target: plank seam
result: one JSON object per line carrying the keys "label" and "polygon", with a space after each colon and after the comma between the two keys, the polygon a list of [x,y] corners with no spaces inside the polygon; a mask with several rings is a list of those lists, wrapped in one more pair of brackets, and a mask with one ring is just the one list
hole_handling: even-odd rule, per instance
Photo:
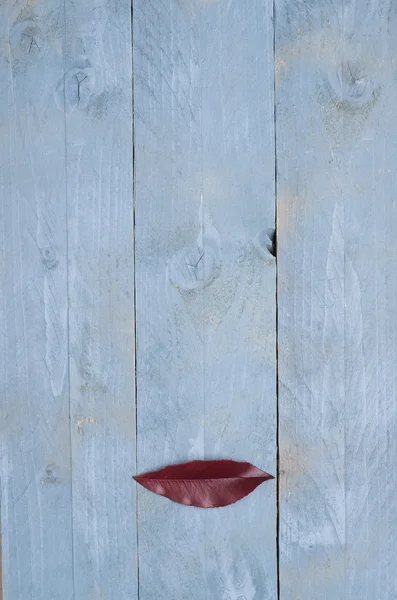
{"label": "plank seam", "polygon": [[[132,67],[131,71],[132,75],[132,134],[133,188],[133,205],[132,209],[133,231],[133,254],[134,276],[134,289],[133,293],[134,305],[134,386],[135,418],[135,459],[136,473],[138,473],[138,404],[137,381],[137,311],[136,304],[137,300],[136,287],[136,215],[136,188],[135,133],[135,95],[134,52],[134,0],[131,0],[131,59]],[[137,584],[137,599],[139,600],[140,594],[139,546],[139,520],[138,487],[136,484],[136,554]]]}
{"label": "plank seam", "polygon": [[[347,434],[346,411],[346,323],[346,307],[345,292],[346,270],[346,261],[345,242],[346,238],[345,217],[345,202],[344,189],[342,189],[341,197],[342,207],[342,215],[343,223],[342,227],[343,251],[343,289],[342,293],[343,301],[343,376],[344,386],[343,390],[344,416],[343,433],[344,455],[343,459],[344,473],[344,486],[343,490],[344,498],[344,595],[346,599],[347,588],[346,549],[346,521],[347,517],[346,494],[347,479],[346,476],[346,438]],[[341,18],[342,24],[342,59],[345,60],[345,5],[344,0],[342,0],[342,14]],[[344,78],[345,74],[342,68],[341,77],[341,85],[343,90],[345,85]],[[345,132],[345,115],[342,111],[342,131]]]}
{"label": "plank seam", "polygon": [[[75,543],[74,534],[74,504],[73,481],[73,449],[72,430],[73,422],[72,417],[70,373],[71,373],[70,358],[70,310],[69,263],[69,242],[68,187],[68,173],[67,130],[66,99],[66,85],[63,85],[64,133],[64,150],[65,172],[65,214],[66,236],[66,280],[67,302],[67,320],[66,325],[67,347],[67,379],[69,407],[69,432],[70,472],[71,482],[70,486],[71,500],[71,523],[72,533],[71,544],[72,566],[72,581],[73,599],[75,599],[75,554],[74,547]],[[65,54],[67,46],[67,35],[66,0],[64,0],[63,5],[64,28],[63,61],[63,77],[65,82],[66,65],[65,62]]]}
{"label": "plank seam", "polygon": [[278,204],[277,189],[278,172],[277,163],[277,138],[276,91],[276,0],[273,0],[272,11],[273,33],[273,117],[274,139],[274,186],[275,208],[275,226],[274,235],[271,241],[275,259],[275,321],[276,383],[276,562],[277,584],[277,598],[280,600],[280,430],[279,407],[279,339],[278,322],[279,318],[278,309],[278,268],[277,245],[277,202]]}
{"label": "plank seam", "polygon": [[[1,517],[0,520],[0,600],[4,600],[3,589],[3,578],[2,559],[2,534],[1,521]],[[1,509],[1,504],[0,507]]]}

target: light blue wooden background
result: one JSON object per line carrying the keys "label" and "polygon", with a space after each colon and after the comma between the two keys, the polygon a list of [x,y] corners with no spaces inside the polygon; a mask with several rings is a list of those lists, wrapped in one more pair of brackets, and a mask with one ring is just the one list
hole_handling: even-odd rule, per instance
{"label": "light blue wooden background", "polygon": [[[397,4],[392,0],[189,0],[112,0],[0,0],[0,478],[2,578],[0,600],[397,600],[396,400],[397,318],[397,239],[395,158],[397,154]],[[180,506],[136,486],[131,475],[185,460],[226,457],[249,461],[279,477],[237,504],[217,511]],[[277,222],[277,261],[268,248]]]}

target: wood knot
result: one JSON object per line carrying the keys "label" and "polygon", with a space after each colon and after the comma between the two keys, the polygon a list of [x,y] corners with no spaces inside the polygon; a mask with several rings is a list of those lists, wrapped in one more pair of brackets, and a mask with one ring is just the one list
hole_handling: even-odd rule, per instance
{"label": "wood knot", "polygon": [[201,289],[212,282],[215,278],[219,276],[221,263],[220,249],[216,238],[209,234],[203,236],[194,244],[185,247],[173,256],[169,265],[169,276],[172,284],[180,289],[188,291],[192,291]]}
{"label": "wood knot", "polygon": [[56,465],[51,461],[50,461],[47,466],[45,470],[45,476],[41,479],[41,483],[43,484],[52,485],[56,483],[57,483],[58,479]]}
{"label": "wood knot", "polygon": [[16,59],[32,62],[40,58],[44,55],[46,48],[46,42],[45,37],[40,27],[33,20],[26,20],[15,23],[10,32],[10,44],[13,55]]}
{"label": "wood knot", "polygon": [[59,108],[64,109],[67,114],[76,109],[82,110],[87,107],[94,92],[95,88],[95,71],[90,67],[71,69],[61,80],[58,85],[56,91],[56,101]]}
{"label": "wood knot", "polygon": [[364,105],[372,99],[374,94],[373,86],[371,81],[363,67],[358,62],[348,61],[343,61],[336,72],[329,72],[328,79],[330,84],[336,96],[338,102],[345,105],[358,108]]}
{"label": "wood knot", "polygon": [[260,254],[261,258],[268,260],[272,257],[276,258],[277,254],[277,240],[276,229],[273,228],[260,231],[253,241],[255,246]]}
{"label": "wood knot", "polygon": [[43,263],[45,264],[48,269],[53,269],[57,267],[59,263],[56,252],[53,248],[49,247],[45,247],[40,249],[41,254]]}

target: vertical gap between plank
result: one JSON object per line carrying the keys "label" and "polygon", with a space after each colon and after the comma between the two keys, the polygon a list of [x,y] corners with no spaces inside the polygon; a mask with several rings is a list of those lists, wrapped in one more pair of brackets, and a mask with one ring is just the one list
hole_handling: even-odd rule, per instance
{"label": "vertical gap between plank", "polygon": [[[136,172],[135,149],[135,98],[134,75],[134,18],[133,14],[134,10],[133,3],[134,0],[131,0],[131,63],[132,67],[131,71],[132,77],[132,148],[133,152],[132,156],[133,164],[133,205],[132,209],[133,243],[134,288],[133,294],[134,304],[134,312],[133,316],[134,322],[134,391],[135,413],[135,465],[136,474],[138,474],[138,405],[137,382],[137,311],[136,304],[137,300],[136,287]],[[140,592],[139,559],[139,495],[138,487],[136,484],[136,557],[137,579],[137,598],[139,600]]]}
{"label": "vertical gap between plank", "polygon": [[275,297],[276,307],[275,321],[276,337],[276,461],[277,465],[276,482],[276,559],[277,581],[277,598],[280,600],[280,480],[280,428],[279,405],[279,361],[278,300],[278,256],[277,203],[278,199],[277,190],[277,138],[276,91],[276,0],[273,0],[273,13],[272,17],[273,23],[273,116],[274,138],[274,185],[275,207],[275,235],[274,233],[275,245],[276,283]]}
{"label": "vertical gap between plank", "polygon": [[67,126],[66,103],[66,81],[65,76],[66,72],[66,65],[65,56],[67,45],[67,33],[66,0],[64,0],[63,5],[64,30],[63,49],[63,84],[64,134],[64,155],[65,167],[64,171],[65,181],[65,216],[66,238],[66,280],[67,302],[67,377],[68,381],[69,421],[70,471],[71,517],[71,536],[72,574],[72,579],[73,599],[75,599],[75,558],[74,505],[73,482],[73,444],[72,433],[73,421],[71,407],[71,394],[70,375],[71,371],[70,362],[70,300],[69,277],[69,256],[68,201],[68,163],[67,140]]}
{"label": "vertical gap between plank", "polygon": [[4,596],[3,595],[3,579],[2,560],[2,535],[1,522],[1,518],[0,520],[0,600],[3,600]]}
{"label": "vertical gap between plank", "polygon": [[[347,484],[346,471],[347,466],[346,457],[346,437],[347,433],[346,412],[346,306],[345,293],[346,271],[346,236],[345,213],[345,195],[344,188],[341,195],[342,205],[342,211],[343,224],[342,228],[343,234],[343,307],[343,373],[344,389],[343,387],[344,414],[343,434],[344,454],[343,458],[344,464],[344,486],[343,490],[344,496],[344,597],[347,598],[347,580],[346,557],[347,540],[346,521],[347,514],[346,497],[346,482]],[[345,56],[345,1],[342,0],[342,64],[344,64]],[[344,90],[345,81],[344,80],[344,70],[342,67],[341,74],[341,89]],[[345,118],[344,111],[342,111],[342,133],[344,134],[345,128]],[[343,144],[345,140],[345,136],[343,135]]]}
{"label": "vertical gap between plank", "polygon": [[[204,204],[206,200],[204,186],[204,145],[203,122],[203,85],[204,81],[203,72],[203,53],[202,32],[204,25],[204,14],[206,18],[206,13],[200,10],[196,13],[197,23],[200,71],[199,78],[200,86],[200,105],[199,109],[200,121],[200,216],[200,232],[202,236],[202,248],[201,252],[205,254],[205,219]],[[202,359],[203,363],[203,440],[203,459],[207,459],[206,436],[207,415],[206,412],[206,342],[204,321],[202,321],[203,325],[202,331],[203,347]],[[204,512],[203,518],[204,544],[203,542],[204,564],[204,599],[208,600],[207,552],[207,518]],[[201,290],[202,298],[202,314],[205,315],[205,287]],[[205,268],[206,255],[203,255],[204,274]]]}

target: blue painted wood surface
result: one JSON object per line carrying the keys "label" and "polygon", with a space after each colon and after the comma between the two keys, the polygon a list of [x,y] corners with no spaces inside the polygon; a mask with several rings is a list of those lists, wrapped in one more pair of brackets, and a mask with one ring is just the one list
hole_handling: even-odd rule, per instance
{"label": "blue painted wood surface", "polygon": [[129,599],[137,598],[135,482],[131,479],[135,471],[134,292],[131,11],[129,2],[93,0],[79,2],[48,0],[6,2],[0,5],[0,120],[1,142],[0,180],[1,364],[1,509],[4,598],[8,600]]}
{"label": "blue painted wood surface", "polygon": [[396,45],[397,7],[394,2],[376,0],[304,2],[286,0],[278,7],[276,23],[276,90],[278,190],[278,261],[280,460],[280,597],[284,600],[397,599],[396,425],[396,342],[397,336],[395,166],[396,140]]}
{"label": "blue painted wood surface", "polygon": [[[274,175],[273,29],[271,5],[255,0],[248,7],[239,2],[149,2],[138,0],[134,3],[134,47],[137,357],[138,471],[152,470],[169,463],[206,458],[229,458],[247,460],[274,474],[276,470],[275,260],[267,248],[275,220]],[[141,600],[170,599],[271,599],[277,596],[276,550],[276,489],[273,481],[242,502],[222,510],[204,511],[178,505],[144,490],[138,490],[139,590]]]}
{"label": "blue painted wood surface", "polygon": [[0,175],[0,398],[1,405],[0,430],[1,525],[4,598],[8,600],[58,600],[73,598],[71,462],[70,445],[68,361],[67,229],[65,217],[66,199],[64,113],[57,106],[54,95],[58,81],[63,73],[63,43],[65,28],[62,3],[57,0],[36,2],[34,9],[24,2],[2,2],[0,8],[0,124],[1,146]]}
{"label": "blue painted wood surface", "polygon": [[58,89],[65,104],[65,130],[67,183],[69,330],[70,402],[72,466],[72,479],[74,596],[76,600],[107,599],[133,600],[137,595],[137,580],[135,482],[131,479],[136,469],[135,387],[134,376],[134,254],[133,231],[133,168],[131,10],[129,3],[123,0],[86,0],[65,3],[65,74]]}
{"label": "blue painted wood surface", "polygon": [[[134,0],[132,5],[124,0],[0,0],[0,554],[0,600],[393,600],[397,599],[396,402],[397,281],[395,200],[397,8],[393,0],[281,0],[274,4],[260,0]],[[248,460],[280,477],[234,506],[208,511],[178,505],[135,486],[132,474],[191,459],[225,457]],[[271,242],[277,209],[277,265]]]}

